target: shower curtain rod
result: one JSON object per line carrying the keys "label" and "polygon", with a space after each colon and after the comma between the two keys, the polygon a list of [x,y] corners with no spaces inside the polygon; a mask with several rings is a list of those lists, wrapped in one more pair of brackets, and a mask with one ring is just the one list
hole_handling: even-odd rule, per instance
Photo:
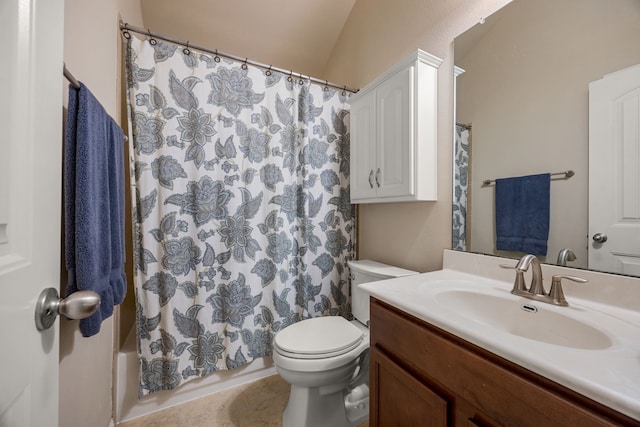
{"label": "shower curtain rod", "polygon": [[278,72],[287,75],[291,78],[307,79],[314,83],[327,87],[331,87],[354,93],[358,92],[358,89],[351,88],[315,78],[291,71],[264,64],[244,58],[239,57],[200,46],[182,40],[152,32],[148,30],[130,25],[120,21],[120,29],[126,39],[132,36],[127,32],[133,32],[148,36],[150,41],[155,39],[159,39],[171,42],[180,45],[185,46],[185,52],[192,48],[222,57],[246,64],[252,65],[272,72]]}

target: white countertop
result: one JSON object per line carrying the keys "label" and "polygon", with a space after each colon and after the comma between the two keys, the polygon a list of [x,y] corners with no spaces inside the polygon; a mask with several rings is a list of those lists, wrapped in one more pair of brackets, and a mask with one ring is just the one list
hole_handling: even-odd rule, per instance
{"label": "white countertop", "polygon": [[[359,285],[371,295],[401,310],[496,354],[635,419],[640,420],[640,312],[619,306],[604,304],[566,294],[570,307],[561,307],[516,296],[510,294],[513,283],[450,269],[445,269],[434,272]],[[553,316],[567,316],[608,336],[607,344],[590,349],[571,347],[523,337],[492,325],[469,317],[463,308],[458,309],[438,301],[437,294],[446,291],[447,287],[467,292],[492,293],[519,305],[530,304]],[[547,291],[550,280],[546,280]]]}

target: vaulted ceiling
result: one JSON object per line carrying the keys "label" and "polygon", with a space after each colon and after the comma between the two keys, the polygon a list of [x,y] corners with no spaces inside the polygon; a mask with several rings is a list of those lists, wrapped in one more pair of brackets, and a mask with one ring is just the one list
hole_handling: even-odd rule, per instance
{"label": "vaulted ceiling", "polygon": [[152,31],[195,44],[296,72],[321,78],[325,67],[356,0],[148,0],[141,0],[144,25]]}

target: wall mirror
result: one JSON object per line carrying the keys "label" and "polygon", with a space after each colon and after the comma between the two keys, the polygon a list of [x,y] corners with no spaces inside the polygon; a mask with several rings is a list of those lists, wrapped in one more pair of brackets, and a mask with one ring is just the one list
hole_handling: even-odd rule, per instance
{"label": "wall mirror", "polygon": [[[561,251],[569,248],[574,256],[565,256],[567,266],[640,276],[640,114],[640,88],[627,90],[606,108],[614,111],[612,118],[594,119],[594,101],[589,98],[601,84],[590,87],[590,83],[608,79],[607,84],[623,75],[632,80],[640,78],[640,0],[515,0],[455,39],[455,65],[465,71],[456,78],[456,123],[469,126],[456,126],[454,178],[454,216],[453,249],[517,258],[523,253],[495,251],[495,184],[482,181],[544,173],[560,173],[551,177],[549,235],[547,256],[540,256],[543,262],[556,264]],[[604,207],[614,212],[617,230],[608,231],[608,241],[598,243],[594,237],[599,231],[589,222],[604,215],[595,211]],[[599,133],[610,153],[588,154],[595,133]],[[624,239],[630,240],[624,249],[612,250],[610,243]],[[601,130],[602,122],[616,121],[616,129]],[[589,195],[599,187],[606,193],[604,197]],[[599,260],[606,252],[612,260]],[[564,176],[564,171],[573,171],[572,177]]]}

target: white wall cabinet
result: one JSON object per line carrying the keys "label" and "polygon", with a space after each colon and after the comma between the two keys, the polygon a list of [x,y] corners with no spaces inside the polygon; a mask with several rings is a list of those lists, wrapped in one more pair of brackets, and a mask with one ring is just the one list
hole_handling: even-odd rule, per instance
{"label": "white wall cabinet", "polygon": [[436,125],[437,99],[437,70],[442,60],[425,52],[418,50],[351,97],[351,151],[350,155],[351,203],[370,203],[437,200],[437,129]]}

